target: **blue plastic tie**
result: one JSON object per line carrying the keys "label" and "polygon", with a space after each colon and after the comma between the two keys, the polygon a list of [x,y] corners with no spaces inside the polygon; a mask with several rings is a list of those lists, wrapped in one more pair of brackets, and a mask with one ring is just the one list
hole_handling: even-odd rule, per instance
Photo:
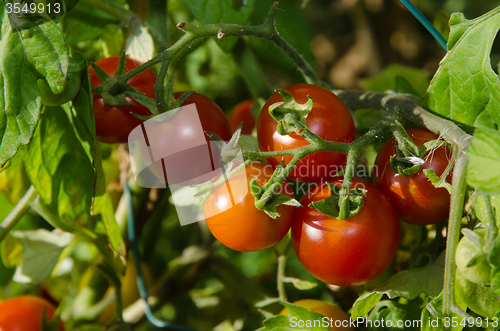
{"label": "blue plastic tie", "polygon": [[448,51],[447,46],[447,42],[444,38],[437,30],[427,18],[408,0],[399,0],[424,26],[434,37],[438,42],[444,49],[446,51]]}
{"label": "blue plastic tie", "polygon": [[140,295],[146,304],[145,310],[145,314],[149,322],[154,326],[158,328],[167,329],[177,331],[197,331],[192,329],[174,325],[168,322],[158,319],[153,313],[147,299],[148,296],[142,275],[140,264],[141,257],[137,240],[135,234],[135,222],[134,218],[133,207],[130,190],[127,182],[124,187],[124,192],[127,203],[127,217],[128,235],[131,245],[137,271],[137,283]]}

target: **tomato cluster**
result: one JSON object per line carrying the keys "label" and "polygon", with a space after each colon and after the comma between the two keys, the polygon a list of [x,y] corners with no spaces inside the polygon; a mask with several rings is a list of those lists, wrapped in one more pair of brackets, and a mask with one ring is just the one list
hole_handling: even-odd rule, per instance
{"label": "tomato cluster", "polygon": [[[269,181],[276,167],[282,162],[285,166],[292,160],[292,155],[266,158],[269,164],[253,161],[211,192],[203,207],[208,228],[222,244],[239,251],[254,251],[268,248],[279,242],[291,229],[291,240],[296,254],[303,266],[313,275],[326,283],[344,286],[359,285],[371,281],[383,272],[393,260],[398,249],[400,232],[399,220],[416,224],[432,224],[448,218],[449,195],[446,189],[434,187],[423,171],[429,169],[441,177],[447,166],[451,155],[444,145],[423,155],[424,162],[419,171],[407,177],[393,171],[390,165],[391,157],[397,153],[394,139],[390,139],[381,149],[375,162],[373,184],[353,177],[350,189],[363,188],[361,208],[353,216],[343,220],[323,214],[311,204],[332,197],[332,184],[339,188],[343,182],[342,177],[335,177],[345,167],[346,155],[340,152],[328,151],[315,152],[302,158],[287,176],[292,180],[315,183],[300,201],[302,208],[279,205],[276,210],[280,217],[274,220],[265,211],[256,208],[251,183],[253,178],[262,187]],[[285,107],[285,97],[281,91],[273,94],[264,105],[256,122],[251,112],[253,100],[246,100],[234,107],[227,119],[222,111],[213,101],[199,94],[192,95],[183,103],[196,105],[203,130],[213,132],[226,141],[242,122],[242,134],[252,134],[256,125],[257,139],[262,152],[274,152],[298,148],[310,144],[299,129],[281,135],[278,123],[269,111],[270,107]],[[349,110],[335,94],[321,87],[307,84],[298,84],[284,88],[294,101],[293,105],[304,105],[312,98],[304,122],[309,132],[326,141],[349,143],[355,140],[355,126]],[[142,122],[129,113],[149,115],[149,110],[132,100],[133,106],[108,106],[99,95],[93,95],[98,139],[105,142],[125,142],[131,130]],[[147,70],[131,79],[128,83],[149,97],[155,98],[153,87],[157,78]],[[208,181],[210,169],[201,169],[197,156],[192,154],[180,163],[186,166],[183,180],[196,177]],[[195,130],[188,122],[174,128],[177,146],[189,145]],[[422,129],[407,130],[416,147],[440,137]],[[110,75],[116,71],[119,58],[108,58],[95,63]],[[149,140],[166,148],[173,142],[160,132]],[[288,182],[284,181],[277,193],[294,198],[293,190]],[[92,87],[99,86],[99,80],[90,67]],[[127,58],[127,72],[140,64]],[[160,169],[152,169],[160,178],[166,174]],[[208,144],[210,139],[205,135]]]}

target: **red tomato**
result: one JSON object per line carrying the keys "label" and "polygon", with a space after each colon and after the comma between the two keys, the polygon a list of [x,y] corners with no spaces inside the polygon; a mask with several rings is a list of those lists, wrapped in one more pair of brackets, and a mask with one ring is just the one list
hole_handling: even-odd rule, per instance
{"label": "red tomato", "polygon": [[[295,99],[299,103],[304,103],[308,101],[308,95],[312,97],[314,103],[312,110],[306,120],[308,128],[322,139],[339,142],[352,142],[355,138],[355,128],[353,120],[347,108],[337,96],[330,91],[318,86],[306,84],[297,84],[285,88]],[[257,129],[259,146],[262,151],[275,151],[286,150],[301,147],[309,144],[304,138],[295,133],[284,136],[276,132],[277,123],[270,115],[268,109],[272,104],[283,101],[280,93],[274,93],[263,107],[258,120]],[[321,151],[309,155],[301,160],[288,176],[306,182],[320,181],[323,177],[333,177],[346,163],[346,155],[337,152]],[[271,165],[276,166],[281,162],[282,157],[276,157],[267,159]],[[285,164],[289,163],[293,156],[285,156]]]}
{"label": "red tomato", "polygon": [[[425,162],[420,171],[408,177],[405,177],[395,173],[390,169],[390,157],[396,154],[394,138],[384,144],[377,156],[374,167],[373,178],[375,184],[389,199],[391,203],[395,208],[401,220],[408,223],[421,225],[438,223],[448,218],[450,202],[450,195],[445,188],[435,188],[422,170],[427,169],[433,170],[440,177],[448,165],[451,156],[451,152],[447,147],[443,146],[425,154],[424,158]],[[422,145],[428,141],[440,138],[433,133],[424,129],[411,129],[406,131],[417,146]],[[447,182],[451,182],[451,172],[447,178]]]}
{"label": "red tomato", "polygon": [[[216,134],[225,141],[229,141],[231,137],[231,130],[226,116],[217,104],[205,96],[196,93],[191,96],[181,106],[193,104],[196,106],[197,116],[193,116],[190,111],[179,111],[171,120],[161,123],[152,131],[148,131],[148,143],[156,151],[168,151],[169,156],[163,157],[163,162],[157,161],[151,168],[155,175],[162,179],[165,179],[163,168],[165,166],[168,182],[172,184],[185,185],[198,184],[213,178],[213,171],[219,168],[219,156],[220,152],[214,144],[210,144],[211,140],[203,131],[208,131]],[[183,92],[176,92],[173,97],[179,98]],[[200,145],[200,139],[206,141],[206,145]],[[169,154],[175,149],[175,154]]]}
{"label": "red tomato", "polygon": [[[255,208],[255,200],[250,190],[249,184],[252,178],[256,177],[257,184],[263,186],[273,174],[274,168],[257,161],[252,163],[229,179],[226,185],[219,186],[204,204],[204,211],[208,227],[214,236],[224,245],[237,251],[256,251],[271,247],[282,239],[290,229],[293,215],[294,207],[281,205],[277,209],[281,216],[277,219],[272,219],[263,211]],[[279,193],[293,197],[292,189],[289,183],[284,180]],[[231,201],[241,201],[235,204]]]}
{"label": "red tomato", "polygon": [[[45,319],[46,323],[50,322],[55,312],[55,307],[47,301],[38,297],[26,295],[3,300],[5,301],[0,302],[0,331],[40,331],[41,329],[42,314],[45,308]],[[62,321],[59,321],[58,326],[58,331],[64,331],[65,329]]]}
{"label": "red tomato", "polygon": [[[397,252],[400,234],[397,213],[384,195],[373,185],[360,179],[353,178],[350,188],[362,188],[367,190],[361,210],[354,216],[345,220],[341,220],[322,214],[313,207],[308,207],[311,202],[326,199],[331,193],[326,183],[314,187],[301,199],[301,203],[304,207],[296,210],[292,226],[292,241],[295,252],[303,266],[314,276],[326,283],[341,286],[361,285],[372,280],[381,274],[389,265]],[[330,181],[339,187],[343,184],[343,178],[337,178]]]}
{"label": "red tomato", "polygon": [[[131,98],[126,97],[128,102],[134,104],[133,106],[112,106],[105,104],[103,98],[93,92],[93,102],[97,139],[102,142],[109,143],[126,143],[129,135],[133,128],[144,122],[130,114],[132,112],[139,115],[145,116],[152,115],[148,109]],[[128,84],[151,98],[156,98],[154,87],[156,80],[156,76],[151,70],[147,69],[129,80]],[[98,60],[95,64],[103,69],[105,73],[111,76],[115,74],[120,57],[115,56]],[[89,66],[90,79],[92,88],[101,86],[101,82],[93,70],[92,66]],[[126,73],[141,65],[138,61],[126,57]]]}
{"label": "red tomato", "polygon": [[241,134],[250,135],[255,127],[256,120],[252,114],[251,110],[253,103],[253,99],[248,99],[237,104],[231,111],[228,116],[229,123],[233,134],[243,121],[243,125],[241,130]]}

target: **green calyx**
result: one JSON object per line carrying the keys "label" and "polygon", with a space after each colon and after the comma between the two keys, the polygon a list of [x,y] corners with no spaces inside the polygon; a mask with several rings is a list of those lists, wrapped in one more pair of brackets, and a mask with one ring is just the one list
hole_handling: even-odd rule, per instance
{"label": "green calyx", "polygon": [[294,132],[300,135],[306,127],[306,119],[313,107],[313,99],[308,95],[309,100],[303,104],[299,104],[288,91],[281,89],[276,90],[283,97],[283,101],[272,104],[269,108],[269,113],[278,123],[277,128],[277,132],[282,135],[286,135]]}
{"label": "green calyx", "polygon": [[302,206],[296,199],[276,192],[281,186],[285,176],[283,162],[277,167],[277,168],[267,183],[263,186],[261,186],[257,183],[255,178],[252,179],[250,183],[250,187],[252,194],[256,198],[255,204],[256,208],[263,210],[268,215],[274,219],[281,217],[276,208],[280,205],[285,205],[298,207]]}
{"label": "green calyx", "polygon": [[[321,213],[330,217],[339,219],[340,211],[339,203],[340,199],[340,188],[334,184],[328,183],[327,184],[332,195],[323,200],[315,201],[309,204],[309,207],[313,207]],[[348,218],[355,216],[361,209],[364,201],[363,197],[367,192],[366,190],[357,188],[355,189],[350,189],[348,193],[349,206],[348,213]]]}

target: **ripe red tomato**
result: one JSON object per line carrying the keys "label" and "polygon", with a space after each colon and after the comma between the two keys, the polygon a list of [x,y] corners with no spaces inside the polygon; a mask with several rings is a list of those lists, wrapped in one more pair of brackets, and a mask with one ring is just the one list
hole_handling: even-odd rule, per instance
{"label": "ripe red tomato", "polygon": [[[312,299],[302,299],[292,303],[295,305],[297,305],[322,315],[329,319],[329,331],[340,330],[354,330],[349,324],[349,318],[344,311],[337,306],[328,302]],[[280,315],[288,316],[288,308],[284,308],[280,313]]]}
{"label": "ripe red tomato", "polygon": [[[145,116],[152,115],[148,109],[131,98],[126,97],[128,102],[134,104],[133,106],[113,106],[105,104],[103,98],[93,92],[93,102],[97,139],[102,142],[109,143],[126,143],[129,135],[133,128],[144,122],[130,114],[132,112],[139,115]],[[151,70],[147,69],[129,80],[128,84],[151,98],[156,98],[154,87],[156,80],[156,76]],[[120,57],[115,56],[98,60],[95,64],[103,69],[105,73],[111,76],[115,74]],[[100,86],[101,82],[93,70],[92,66],[89,66],[90,79],[92,88]],[[126,57],[126,73],[141,65],[138,61]]]}
{"label": "ripe red tomato", "polygon": [[[251,179],[255,177],[258,184],[263,186],[273,174],[274,167],[258,162],[252,163],[229,179],[226,185],[219,186],[204,204],[204,212],[207,224],[212,234],[224,245],[237,251],[256,251],[271,247],[282,239],[290,229],[293,215],[294,207],[282,205],[278,206],[277,210],[281,216],[277,219],[272,219],[262,210],[256,209],[254,199],[249,186]],[[289,183],[284,180],[279,193],[293,197],[292,189]],[[234,205],[232,201],[241,201]]]}
{"label": "ripe red tomato", "polygon": [[[157,161],[150,167],[154,174],[161,179],[165,179],[163,169],[165,165],[168,183],[186,186],[201,183],[214,177],[213,173],[219,166],[219,156],[220,152],[207,135],[200,130],[200,123],[202,131],[208,131],[216,134],[225,141],[229,141],[231,137],[231,130],[227,119],[224,113],[216,103],[201,94],[195,93],[186,99],[182,106],[193,104],[196,106],[197,116],[192,116],[192,112],[179,112],[168,121],[161,123],[153,130],[148,130],[148,143],[156,151],[168,152],[169,156],[163,157],[163,162]],[[173,97],[179,98],[183,92],[176,92]],[[200,145],[200,139],[206,141],[206,145]],[[175,154],[169,154],[175,149]]]}
{"label": "ripe red tomato", "polygon": [[[42,312],[45,308],[45,319],[46,323],[50,322],[55,312],[55,307],[47,301],[38,297],[26,295],[3,300],[5,301],[0,302],[0,331],[41,331]],[[58,326],[58,331],[64,331],[65,329],[62,321],[59,321]]]}
{"label": "ripe red tomato", "polygon": [[242,121],[243,123],[241,131],[241,134],[250,135],[255,127],[256,120],[252,114],[251,110],[253,103],[253,99],[248,99],[237,104],[230,112],[228,116],[229,124],[233,133],[238,128]]}
{"label": "ripe red tomato", "polygon": [[[389,265],[397,252],[400,234],[397,213],[382,192],[370,183],[353,177],[351,188],[362,188],[367,190],[361,210],[354,216],[345,220],[341,220],[322,214],[313,207],[308,207],[311,202],[325,199],[331,194],[326,182],[314,187],[301,199],[301,203],[304,207],[296,210],[292,226],[292,242],[295,252],[303,266],[314,276],[326,283],[341,286],[361,285],[372,280],[382,273]],[[342,177],[330,181],[340,188],[343,181]]]}
{"label": "ripe red tomato", "polygon": [[[390,169],[390,157],[396,153],[394,138],[384,144],[377,156],[374,167],[373,176],[374,183],[389,199],[391,203],[395,208],[401,220],[408,223],[422,225],[431,224],[435,224],[448,218],[450,202],[450,195],[445,188],[435,188],[422,170],[426,169],[432,170],[440,177],[448,165],[451,156],[451,152],[446,146],[442,146],[424,155],[425,162],[420,171],[408,177],[405,177],[395,173]],[[438,139],[439,137],[430,131],[423,129],[411,129],[406,131],[418,147],[429,141]],[[451,172],[447,178],[447,182],[451,182]]]}
{"label": "ripe red tomato", "polygon": [[[322,139],[339,142],[352,142],[355,138],[355,128],[353,120],[347,108],[337,96],[330,91],[318,86],[306,84],[297,84],[285,88],[294,98],[299,103],[307,103],[309,94],[313,100],[313,108],[306,120],[308,128]],[[301,147],[309,144],[304,138],[295,133],[284,136],[276,132],[277,123],[268,112],[268,107],[275,103],[283,100],[279,93],[274,93],[267,101],[263,107],[258,120],[257,127],[259,147],[263,151],[275,151],[286,150]],[[321,151],[309,155],[301,160],[288,176],[306,182],[320,181],[323,177],[331,177],[337,173],[346,162],[346,156],[342,153],[326,151]],[[276,166],[281,162],[282,157],[268,158],[270,164]],[[285,165],[291,160],[293,156],[285,156]]]}

